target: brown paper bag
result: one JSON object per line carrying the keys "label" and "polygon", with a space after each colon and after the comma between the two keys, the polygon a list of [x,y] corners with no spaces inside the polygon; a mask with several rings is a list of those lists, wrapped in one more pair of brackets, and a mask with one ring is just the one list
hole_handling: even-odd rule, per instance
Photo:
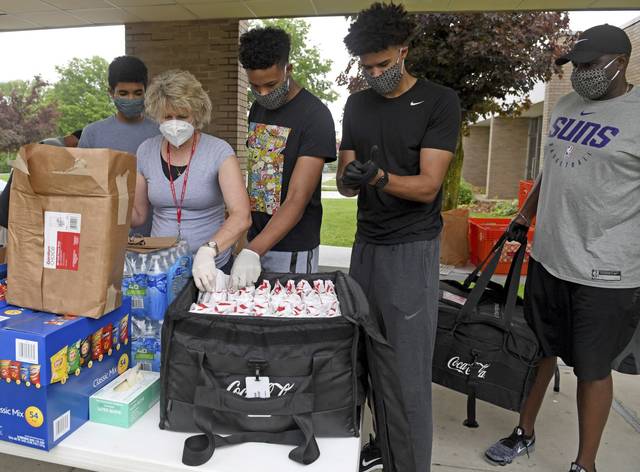
{"label": "brown paper bag", "polygon": [[129,251],[141,254],[150,253],[171,248],[178,244],[178,236],[173,237],[130,237],[127,246],[127,251]]}
{"label": "brown paper bag", "polygon": [[121,306],[121,283],[136,180],[136,158],[127,153],[104,149],[66,148],[35,144],[22,147],[13,165],[14,169],[9,214],[8,243],[8,284],[7,301],[12,304],[48,312],[97,318]]}
{"label": "brown paper bag", "polygon": [[469,209],[454,209],[448,211],[442,212],[444,226],[441,234],[440,251],[440,263],[449,265],[462,266],[466,264],[469,256],[468,243],[468,225]]}

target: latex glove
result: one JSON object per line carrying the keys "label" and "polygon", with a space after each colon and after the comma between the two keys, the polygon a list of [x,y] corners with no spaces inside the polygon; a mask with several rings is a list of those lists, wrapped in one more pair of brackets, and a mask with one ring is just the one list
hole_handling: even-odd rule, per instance
{"label": "latex glove", "polygon": [[260,256],[255,252],[249,249],[243,249],[236,258],[231,269],[231,289],[236,290],[254,284],[257,280],[261,272]]}
{"label": "latex glove", "polygon": [[355,189],[367,184],[378,174],[379,166],[371,160],[364,163],[362,163],[356,160],[352,160],[345,168],[342,177],[342,184],[346,187],[353,188]]}
{"label": "latex glove", "polygon": [[207,292],[213,291],[215,288],[216,276],[215,251],[213,248],[206,246],[202,246],[198,250],[195,256],[192,268],[192,272],[195,283],[197,287],[200,291]]}

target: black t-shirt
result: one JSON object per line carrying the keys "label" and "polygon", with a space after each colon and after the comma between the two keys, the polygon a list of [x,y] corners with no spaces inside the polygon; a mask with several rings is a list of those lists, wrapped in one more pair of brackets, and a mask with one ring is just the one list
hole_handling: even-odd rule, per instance
{"label": "black t-shirt", "polygon": [[[269,110],[254,102],[249,113],[249,129],[247,141],[248,155],[247,171],[248,175],[248,186],[252,215],[252,225],[248,233],[248,239],[252,240],[267,224],[272,216],[286,199],[289,182],[298,157],[305,156],[321,158],[328,162],[336,160],[336,141],[334,124],[330,111],[319,99],[303,88],[292,100],[276,110]],[[310,250],[320,245],[320,228],[322,220],[321,190],[320,180],[299,222],[272,250],[289,252]]]}
{"label": "black t-shirt", "polygon": [[[349,97],[345,106],[341,150],[354,150],[358,161],[365,162],[370,159],[372,145],[378,145],[377,164],[390,173],[402,176],[418,175],[420,171],[420,149],[431,148],[455,152],[459,131],[461,115],[458,97],[452,89],[424,80],[418,80],[414,86],[399,97],[388,99],[369,89],[354,94]],[[358,219],[356,241],[380,244],[395,244],[436,238],[441,231],[442,223],[440,214],[442,197],[442,190],[432,203],[420,203],[399,198],[368,185],[360,189],[358,200]]]}

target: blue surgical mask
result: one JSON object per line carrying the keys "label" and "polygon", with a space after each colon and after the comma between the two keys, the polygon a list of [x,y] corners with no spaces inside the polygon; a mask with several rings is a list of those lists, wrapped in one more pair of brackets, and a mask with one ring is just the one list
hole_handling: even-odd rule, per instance
{"label": "blue surgical mask", "polygon": [[144,98],[131,99],[119,97],[115,97],[113,100],[116,107],[118,111],[122,113],[125,117],[129,118],[133,118],[138,117],[142,115],[144,111]]}

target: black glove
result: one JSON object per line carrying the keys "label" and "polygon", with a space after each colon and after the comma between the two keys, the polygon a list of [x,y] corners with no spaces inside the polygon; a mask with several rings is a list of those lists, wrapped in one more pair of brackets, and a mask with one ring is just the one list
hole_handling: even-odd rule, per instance
{"label": "black glove", "polygon": [[370,160],[364,163],[354,160],[345,167],[342,177],[342,185],[347,187],[356,189],[366,184],[378,174],[379,168],[377,164]]}
{"label": "black glove", "polygon": [[517,217],[516,216],[510,223],[506,231],[506,241],[516,241],[522,244],[526,243],[529,229],[528,225],[523,224],[516,221]]}

